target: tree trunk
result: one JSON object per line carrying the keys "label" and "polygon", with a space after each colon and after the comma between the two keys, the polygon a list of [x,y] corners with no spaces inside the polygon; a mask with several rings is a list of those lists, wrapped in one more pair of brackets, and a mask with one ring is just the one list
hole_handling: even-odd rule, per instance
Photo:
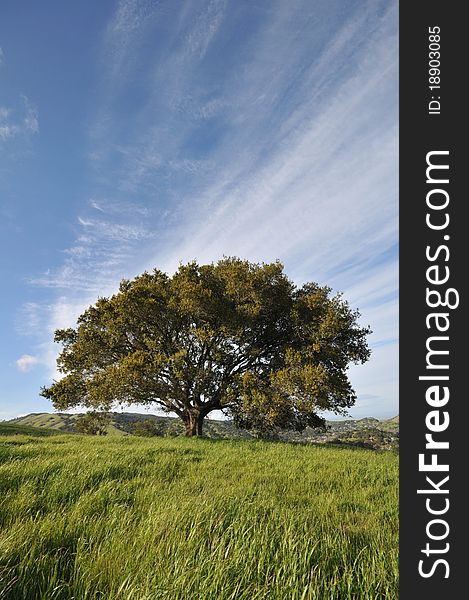
{"label": "tree trunk", "polygon": [[185,433],[186,437],[201,436],[203,435],[203,422],[205,415],[197,411],[192,411],[187,414],[184,419],[185,427]]}

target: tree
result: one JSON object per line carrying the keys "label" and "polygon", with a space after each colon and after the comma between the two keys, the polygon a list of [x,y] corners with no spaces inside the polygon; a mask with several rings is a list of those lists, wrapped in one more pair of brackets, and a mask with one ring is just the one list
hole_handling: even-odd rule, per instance
{"label": "tree", "polygon": [[78,416],[75,421],[75,425],[78,432],[93,435],[108,435],[107,426],[109,422],[109,416],[105,413],[95,411],[91,411],[83,415]]}
{"label": "tree", "polygon": [[178,437],[184,434],[185,429],[181,420],[172,419],[167,425],[164,432],[164,437]]}
{"label": "tree", "polygon": [[133,435],[145,437],[161,436],[164,435],[164,427],[154,419],[148,418],[144,420],[140,420],[135,422],[132,427],[132,431]]}
{"label": "tree", "polygon": [[231,416],[238,426],[261,431],[290,428],[300,431],[307,426],[317,426],[325,422],[317,413],[327,410],[344,415],[357,399],[347,376],[348,363],[364,363],[371,354],[365,339],[371,330],[358,324],[359,313],[350,309],[340,295],[331,296],[331,289],[311,282],[297,288],[286,276],[280,263],[258,264],[234,258],[225,258],[216,264],[198,265],[195,261],[181,266],[172,277],[158,270],[121,282],[119,292],[109,298],[100,298],[79,317],[76,328],[56,330],[55,341],[64,345],[56,363],[65,377],[40,390],[60,410],[82,405],[107,411],[115,404],[155,404],[167,412],[176,413],[184,423],[186,435],[201,435],[204,417],[212,411],[220,410]]}

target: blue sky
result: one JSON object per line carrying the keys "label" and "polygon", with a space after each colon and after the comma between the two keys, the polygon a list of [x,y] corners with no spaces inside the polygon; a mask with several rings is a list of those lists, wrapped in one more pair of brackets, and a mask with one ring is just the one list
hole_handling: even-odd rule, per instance
{"label": "blue sky", "polygon": [[317,281],[341,292],[372,329],[372,358],[365,366],[351,367],[350,375],[359,398],[350,415],[388,417],[398,414],[398,59],[397,2],[374,0],[189,0],[133,0],[82,2],[4,0],[0,9],[0,207],[2,287],[0,377],[0,420],[31,412],[52,411],[51,404],[37,393],[56,376],[53,332],[57,327],[73,326],[78,315],[99,296],[113,294],[120,279],[156,267],[169,272],[193,258],[206,263],[230,254],[256,261],[281,260],[294,282]]}

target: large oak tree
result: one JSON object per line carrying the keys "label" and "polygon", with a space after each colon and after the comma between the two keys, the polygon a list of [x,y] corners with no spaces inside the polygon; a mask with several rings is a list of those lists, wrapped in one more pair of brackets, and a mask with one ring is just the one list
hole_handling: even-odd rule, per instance
{"label": "large oak tree", "polygon": [[106,411],[116,404],[156,404],[165,411],[175,413],[182,419],[188,436],[201,435],[204,418],[212,411],[221,410],[230,415],[240,427],[265,431],[280,428],[302,429],[324,423],[319,413],[326,410],[341,414],[354,404],[356,397],[347,375],[349,363],[364,363],[371,355],[366,340],[369,328],[358,325],[359,312],[351,309],[340,295],[331,296],[331,289],[311,282],[297,288],[286,276],[280,263],[255,264],[235,258],[226,258],[215,264],[199,265],[195,262],[180,266],[172,277],[158,270],[121,282],[119,292],[109,298],[100,298],[79,317],[76,328],[56,330],[55,340],[64,346],[57,360],[63,378],[42,389],[41,394],[52,401],[56,409],[62,410],[81,405]]}

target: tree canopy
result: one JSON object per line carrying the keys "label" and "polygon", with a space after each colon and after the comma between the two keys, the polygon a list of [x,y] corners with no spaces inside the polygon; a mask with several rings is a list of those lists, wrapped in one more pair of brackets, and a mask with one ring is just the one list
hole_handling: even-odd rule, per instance
{"label": "tree canopy", "polygon": [[297,288],[285,274],[281,263],[258,264],[235,258],[225,258],[214,264],[199,265],[195,262],[180,266],[172,277],[157,269],[121,283],[118,293],[108,298],[100,298],[78,318],[77,327],[57,330],[54,339],[64,346],[56,362],[64,377],[41,389],[41,395],[52,400],[55,408],[62,410],[81,405],[97,410],[108,410],[115,404],[155,404],[167,412],[176,413],[184,422],[187,435],[201,435],[204,418],[213,410],[223,410],[241,427],[262,431],[291,428],[301,431],[307,426],[318,426],[324,422],[319,413],[326,410],[341,414],[354,404],[356,397],[347,374],[349,363],[364,363],[371,353],[365,340],[371,329],[358,325],[359,312],[351,309],[340,294],[331,296],[331,289],[311,282]]}
{"label": "tree canopy", "polygon": [[79,416],[75,421],[75,425],[78,432],[91,435],[108,435],[107,427],[110,421],[110,416],[106,413],[94,411],[89,411],[88,413]]}
{"label": "tree canopy", "polygon": [[164,435],[164,426],[163,426],[152,418],[146,418],[148,419],[136,421],[132,427],[132,434],[137,436],[148,437],[160,436]]}

